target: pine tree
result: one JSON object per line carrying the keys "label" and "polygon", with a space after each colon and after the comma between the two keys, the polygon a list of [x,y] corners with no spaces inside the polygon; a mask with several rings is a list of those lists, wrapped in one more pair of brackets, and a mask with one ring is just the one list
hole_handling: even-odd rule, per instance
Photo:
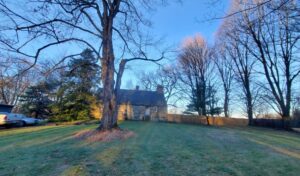
{"label": "pine tree", "polygon": [[100,69],[96,59],[93,55],[91,50],[87,49],[84,50],[79,58],[73,58],[68,64],[68,71],[66,71],[64,80],[57,92],[59,92],[59,101],[51,105],[53,115],[52,119],[61,121],[82,120],[87,120],[92,118],[91,112],[92,108],[91,106],[96,104],[97,102],[96,98],[94,94],[100,82],[100,78],[97,76]]}

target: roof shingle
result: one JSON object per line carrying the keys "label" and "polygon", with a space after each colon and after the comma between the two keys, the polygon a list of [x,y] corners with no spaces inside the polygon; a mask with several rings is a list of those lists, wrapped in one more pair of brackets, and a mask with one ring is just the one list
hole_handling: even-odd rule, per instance
{"label": "roof shingle", "polygon": [[117,96],[119,105],[120,104],[125,103],[129,103],[133,105],[140,106],[166,106],[167,104],[163,93],[160,93],[156,91],[137,90],[133,90],[121,89],[119,92],[118,96]]}

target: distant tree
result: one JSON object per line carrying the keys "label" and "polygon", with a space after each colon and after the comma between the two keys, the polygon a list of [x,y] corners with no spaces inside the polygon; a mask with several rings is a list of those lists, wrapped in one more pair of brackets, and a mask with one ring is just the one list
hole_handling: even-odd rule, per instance
{"label": "distant tree", "polygon": [[[296,1],[287,1],[278,8],[278,3],[284,1],[280,0],[275,0],[265,3],[268,5],[257,7],[259,8],[242,13],[242,20],[239,22],[241,26],[239,32],[249,36],[249,42],[254,44],[250,46],[246,43],[242,43],[247,47],[248,52],[260,63],[267,84],[261,84],[262,88],[264,88],[266,92],[267,101],[271,101],[275,111],[276,111],[281,115],[283,120],[287,122],[290,118],[292,97],[292,89],[296,78],[300,75],[299,42],[298,22],[294,17],[299,15],[299,8]],[[247,7],[248,3],[237,3],[235,7]],[[258,3],[260,2],[253,1],[253,3]],[[273,12],[275,8],[277,12]],[[289,124],[285,124],[286,128]]]}
{"label": "distant tree", "polygon": [[[254,58],[250,54],[247,48],[244,44],[251,45],[248,41],[249,41],[249,37],[238,32],[239,25],[237,25],[237,19],[227,19],[221,27],[219,33],[218,32],[219,41],[223,41],[223,46],[229,58],[228,59],[232,60],[232,69],[234,73],[234,78],[238,85],[242,86],[242,99],[244,102],[246,109],[246,113],[249,120],[249,125],[252,125],[253,123],[254,106],[256,97],[254,82],[254,71],[256,62]],[[235,90],[240,90],[239,88]]]}
{"label": "distant tree", "polygon": [[35,69],[32,69],[30,72],[24,73],[21,72],[27,67],[28,67],[28,64],[25,59],[15,58],[1,58],[0,73],[0,103],[8,104],[17,106],[19,101],[20,96],[24,93],[27,88],[35,83],[36,80],[38,80],[38,76]]}
{"label": "distant tree", "polygon": [[155,90],[157,83],[158,76],[154,73],[156,72],[151,72],[147,73],[143,72],[143,73],[139,75],[139,81],[143,89],[148,90]]}
{"label": "distant tree", "polygon": [[168,105],[172,106],[176,106],[176,103],[181,93],[178,87],[178,74],[179,74],[176,70],[177,66],[168,66],[157,70],[156,72],[144,73],[140,76],[139,81],[144,89],[149,90],[156,90],[157,86],[161,85],[164,89],[164,94]]}
{"label": "distant tree", "polygon": [[217,96],[217,90],[214,85],[211,85],[211,83],[209,83],[207,88],[206,99],[207,109],[207,113],[211,116],[219,115],[223,112],[223,108],[222,108],[218,106],[219,98]]}
{"label": "distant tree", "polygon": [[[290,116],[292,97],[292,90],[296,77],[299,77],[300,72],[299,65],[298,49],[299,39],[299,28],[297,20],[299,17],[299,8],[296,1],[292,0],[269,0],[261,1],[248,0],[244,1],[233,1],[229,13],[220,29],[218,39],[225,47],[226,51],[234,62],[233,67],[237,82],[243,86],[243,92],[250,126],[252,123],[254,108],[257,101],[265,100],[265,102],[282,116],[283,120],[287,120]],[[258,75],[263,75],[258,78],[254,78],[254,73]]]}
{"label": "distant tree", "polygon": [[213,56],[215,64],[219,74],[218,75],[222,83],[223,90],[224,94],[223,103],[223,108],[225,117],[229,117],[229,107],[231,98],[232,86],[234,79],[234,71],[233,66],[234,64],[232,59],[231,59],[229,54],[224,43],[223,42],[225,41],[218,41],[218,37],[215,46]]}
{"label": "distant tree", "polygon": [[50,107],[49,107],[52,102],[49,98],[49,92],[52,87],[51,85],[44,82],[42,82],[37,85],[33,86],[30,86],[26,91],[20,98],[21,106],[21,112],[22,112],[30,116],[32,116],[36,118],[43,118],[48,117],[51,113]]}
{"label": "distant tree", "polygon": [[[214,69],[213,60],[211,56],[211,52],[209,47],[204,39],[200,35],[194,36],[196,37],[186,39],[184,42],[180,52],[178,56],[179,65],[180,69],[180,75],[179,80],[184,83],[182,87],[184,92],[188,93],[190,100],[190,104],[188,107],[202,116],[202,115],[207,116],[209,113],[207,109],[208,97],[208,87],[212,90],[209,84],[212,79]],[[207,122],[209,126],[209,122],[207,118]]]}
{"label": "distant tree", "polygon": [[[209,83],[206,89],[205,101],[206,111],[206,115],[204,116],[209,116],[214,117],[215,115],[219,115],[218,116],[223,112],[223,108],[219,106],[218,107],[219,98],[217,95],[217,91],[214,85],[212,85]],[[185,112],[183,113],[187,114],[189,113],[192,114],[193,112],[197,112],[196,105],[191,102],[187,105],[187,108]],[[199,113],[198,114],[199,116]]]}

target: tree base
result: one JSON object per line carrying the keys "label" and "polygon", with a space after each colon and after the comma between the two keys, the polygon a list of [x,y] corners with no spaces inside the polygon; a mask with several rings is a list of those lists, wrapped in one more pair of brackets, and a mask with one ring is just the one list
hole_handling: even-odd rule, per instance
{"label": "tree base", "polygon": [[105,125],[100,124],[97,128],[96,130],[101,131],[111,130],[116,129],[122,130],[118,125],[117,123],[114,124],[108,127],[103,126]]}

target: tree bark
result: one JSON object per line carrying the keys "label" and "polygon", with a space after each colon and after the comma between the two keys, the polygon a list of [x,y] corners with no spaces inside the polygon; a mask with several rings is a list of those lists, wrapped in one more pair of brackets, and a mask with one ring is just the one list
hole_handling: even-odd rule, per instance
{"label": "tree bark", "polygon": [[248,125],[250,126],[254,125],[253,118],[253,111],[252,100],[251,96],[249,97],[247,97],[247,105],[248,103],[247,107],[248,121]]}
{"label": "tree bark", "polygon": [[115,68],[114,64],[115,58],[113,49],[112,36],[113,32],[112,34],[113,17],[106,15],[103,18],[103,42],[102,59],[101,63],[102,67],[102,73],[101,77],[103,85],[103,110],[102,114],[101,123],[98,129],[101,130],[107,130],[112,128],[117,127],[117,121],[115,124],[113,119],[116,109],[116,96],[114,90],[114,72]]}
{"label": "tree bark", "polygon": [[251,90],[250,85],[249,74],[247,77],[245,73],[245,79],[244,77],[245,83],[244,83],[246,94],[246,99],[247,109],[248,121],[248,125],[250,126],[254,125],[253,120],[253,103]]}
{"label": "tree bark", "polygon": [[224,108],[223,106],[224,110],[224,113],[225,117],[229,117],[229,93],[228,89],[224,88],[225,95],[224,98]]}
{"label": "tree bark", "polygon": [[209,117],[207,116],[206,115],[207,125],[210,126]]}
{"label": "tree bark", "polygon": [[126,60],[122,59],[119,65],[119,70],[117,74],[115,90],[114,91],[115,97],[116,95],[116,100],[114,106],[115,112],[114,110],[113,118],[113,122],[112,122],[114,127],[115,127],[119,126],[117,125],[118,117],[118,100],[117,96],[118,96],[121,85],[121,82],[124,71],[125,70]]}
{"label": "tree bark", "polygon": [[290,118],[290,109],[286,107],[283,112],[282,115],[282,120],[283,124],[282,122],[283,128],[283,129],[290,130],[291,126],[290,128],[290,122],[289,124],[290,120],[289,122]]}

